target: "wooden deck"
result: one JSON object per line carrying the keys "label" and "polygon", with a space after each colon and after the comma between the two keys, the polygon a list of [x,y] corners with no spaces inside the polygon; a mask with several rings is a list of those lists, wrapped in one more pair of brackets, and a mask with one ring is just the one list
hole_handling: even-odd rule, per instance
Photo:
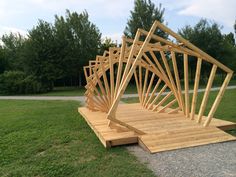
{"label": "wooden deck", "polygon": [[213,119],[209,127],[205,127],[195,121],[185,117],[183,113],[179,112],[174,114],[160,113],[155,112],[144,109],[138,102],[134,104],[120,104],[116,113],[117,119],[128,124],[131,129],[125,127],[117,128],[116,126],[112,128],[108,126],[108,121],[106,118],[106,114],[101,112],[93,112],[84,107],[78,109],[81,114],[95,133],[105,147],[128,144],[137,143],[142,147],[152,153],[195,146],[220,142],[235,140],[236,137],[228,134],[221,130],[231,129],[236,127],[236,123],[217,119]]}

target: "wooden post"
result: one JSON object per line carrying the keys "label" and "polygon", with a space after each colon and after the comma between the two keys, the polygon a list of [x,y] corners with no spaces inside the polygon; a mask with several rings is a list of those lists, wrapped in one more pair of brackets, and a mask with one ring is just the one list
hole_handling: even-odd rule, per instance
{"label": "wooden post", "polygon": [[193,120],[195,115],[195,111],[197,102],[198,89],[199,85],[200,75],[202,60],[201,58],[198,58],[196,72],[195,77],[195,81],[193,95],[192,99],[191,112],[191,120]]}
{"label": "wooden post", "polygon": [[189,117],[189,84],[188,79],[189,81],[188,76],[188,55],[186,54],[184,54],[184,75],[185,91],[185,113],[186,117]]}
{"label": "wooden post", "polygon": [[184,103],[183,99],[181,86],[180,82],[178,69],[176,59],[175,54],[172,50],[171,52],[171,56],[174,70],[176,83],[178,91],[179,99],[180,97],[180,106],[183,111],[184,113],[185,111],[184,107]]}
{"label": "wooden post", "polygon": [[204,126],[208,126],[210,123],[219,104],[222,98],[224,93],[231,78],[233,74],[234,73],[228,73],[223,83],[217,96],[210,111],[204,124]]}
{"label": "wooden post", "polygon": [[204,113],[205,109],[208,99],[208,98],[210,91],[214,78],[217,68],[217,66],[215,65],[213,65],[209,79],[207,85],[205,92],[200,108],[198,115],[198,119],[197,122],[200,123],[202,119],[202,117]]}

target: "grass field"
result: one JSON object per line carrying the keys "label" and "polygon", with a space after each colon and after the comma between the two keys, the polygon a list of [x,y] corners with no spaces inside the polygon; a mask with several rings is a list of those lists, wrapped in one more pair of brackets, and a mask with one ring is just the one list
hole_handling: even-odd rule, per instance
{"label": "grass field", "polygon": [[78,102],[68,101],[0,101],[0,176],[50,176],[48,177],[57,176],[94,176],[98,177],[111,176],[154,176],[152,172],[147,169],[145,165],[140,163],[133,155],[129,154],[124,147],[118,147],[107,150],[101,144],[95,135],[83,119],[77,112]]}

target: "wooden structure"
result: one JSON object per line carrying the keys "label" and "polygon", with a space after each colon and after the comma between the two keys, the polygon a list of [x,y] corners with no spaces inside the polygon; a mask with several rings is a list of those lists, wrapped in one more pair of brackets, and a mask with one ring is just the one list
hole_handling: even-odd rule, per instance
{"label": "wooden structure", "polygon": [[[97,56],[95,60],[91,60],[88,66],[84,67],[84,71],[87,82],[86,89],[86,107],[79,108],[79,111],[89,124],[105,147],[134,143],[138,143],[143,147],[151,152],[156,152],[213,143],[232,140],[236,138],[224,132],[218,128],[226,129],[231,128],[236,125],[231,122],[214,119],[213,117],[233,73],[231,70],[210,56],[157,21],[156,20],[149,31],[138,29],[134,39],[122,38],[122,44],[120,48],[116,47],[112,47],[101,56]],[[226,73],[225,79],[213,104],[210,109],[209,113],[205,116],[208,99],[215,76],[218,71]],[[137,88],[140,104],[119,104],[124,93],[131,79],[135,81]],[[201,73],[205,73],[203,67],[211,67],[211,70],[204,95],[202,99],[198,98],[198,90]],[[196,65],[196,69],[193,93],[189,94],[189,62],[192,66]],[[169,35],[172,40],[167,40],[155,34],[156,31],[161,31]],[[196,107],[198,100],[201,104],[199,110]]]}

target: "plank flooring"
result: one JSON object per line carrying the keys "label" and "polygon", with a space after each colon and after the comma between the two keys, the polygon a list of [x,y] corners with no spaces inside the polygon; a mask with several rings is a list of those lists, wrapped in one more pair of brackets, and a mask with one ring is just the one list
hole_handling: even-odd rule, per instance
{"label": "plank flooring", "polygon": [[[163,113],[159,113],[144,109],[138,102],[133,104],[120,104],[116,114],[116,118],[121,121],[124,122],[133,129],[127,128],[119,125],[108,127],[108,119],[106,119],[106,114],[101,112],[93,112],[84,107],[78,109],[81,114],[95,133],[105,147],[128,144],[137,143],[146,150],[152,153],[183,148],[196,146],[227,141],[235,140],[235,137],[224,132],[221,129],[225,130],[234,128],[236,127],[236,123],[213,118],[212,122],[209,127],[203,127],[203,125],[196,122],[196,120],[190,120],[190,118],[186,118],[184,114],[180,112],[173,114]],[[134,131],[137,130],[144,133],[142,135]],[[202,119],[206,119],[203,115]]]}

